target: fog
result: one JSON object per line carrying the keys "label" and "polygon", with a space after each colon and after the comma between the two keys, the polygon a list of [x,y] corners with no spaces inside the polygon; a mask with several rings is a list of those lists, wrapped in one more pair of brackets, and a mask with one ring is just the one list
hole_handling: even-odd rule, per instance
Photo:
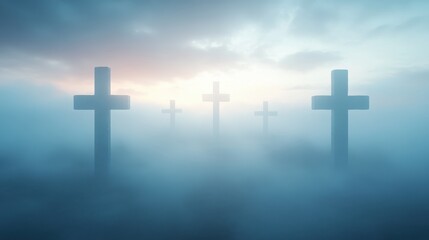
{"label": "fog", "polygon": [[425,116],[412,107],[402,111],[410,115],[399,114],[395,106],[381,106],[384,97],[374,90],[371,111],[350,112],[350,156],[348,169],[336,169],[330,157],[329,112],[310,111],[310,100],[308,108],[274,105],[280,116],[270,119],[270,134],[263,137],[261,121],[245,108],[239,112],[221,111],[221,137],[217,140],[211,137],[210,105],[205,113],[196,114],[185,110],[177,118],[177,131],[168,131],[168,116],[161,113],[159,106],[132,104],[131,111],[112,111],[112,164],[109,178],[102,180],[93,177],[93,111],[73,111],[72,96],[44,85],[10,83],[0,89],[1,124],[0,149],[0,239],[9,239],[426,239],[429,235],[428,208],[428,151],[424,140],[428,132],[424,127]]}
{"label": "fog", "polygon": [[[429,129],[429,72],[428,51],[429,1],[418,0],[362,1],[332,0],[219,0],[215,1],[91,0],[58,1],[2,0],[0,4],[0,191],[0,240],[42,239],[47,240],[174,239],[193,240],[376,239],[429,239],[428,145]],[[112,111],[112,158],[108,179],[94,177],[94,112],[73,110],[73,94],[93,94],[94,66],[112,67],[112,94],[131,95],[131,110]],[[311,96],[330,94],[330,70],[350,69],[350,95],[370,95],[370,110],[349,112],[349,162],[347,168],[337,169],[331,155],[331,112],[311,110]],[[212,81],[221,81],[221,92],[231,94],[231,102],[221,104],[220,138],[212,138],[212,105],[201,100],[201,94],[210,92]],[[269,135],[262,134],[262,119],[253,115],[268,100],[270,109],[279,113],[269,119]],[[183,112],[176,117],[176,132],[169,131],[169,115],[161,113],[172,98]]]}

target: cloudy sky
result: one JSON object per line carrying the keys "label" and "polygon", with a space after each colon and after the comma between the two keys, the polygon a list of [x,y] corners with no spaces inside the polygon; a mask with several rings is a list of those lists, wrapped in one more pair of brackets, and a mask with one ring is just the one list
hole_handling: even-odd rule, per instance
{"label": "cloudy sky", "polygon": [[396,0],[388,1],[320,1],[240,0],[198,1],[194,0],[172,1],[115,1],[111,0],[101,1],[4,0],[0,2],[0,27],[2,34],[0,41],[0,83],[20,82],[49,85],[67,94],[89,93],[93,91],[93,67],[98,66],[108,66],[112,67],[113,93],[130,94],[135,103],[168,104],[168,99],[176,99],[181,106],[194,107],[201,102],[201,93],[210,92],[212,81],[221,81],[221,90],[232,94],[233,102],[245,104],[259,104],[264,100],[303,106],[309,106],[309,97],[316,93],[329,93],[330,71],[336,68],[345,68],[350,70],[351,94],[366,94],[370,89],[395,88],[403,92],[403,85],[415,85],[429,87],[425,79],[429,71],[428,29],[429,23],[428,2],[423,0],[405,1]]}
{"label": "cloudy sky", "polygon": [[[206,0],[69,0],[0,0],[0,194],[0,239],[86,239],[111,239],[231,239],[314,239],[323,236],[327,239],[408,239],[429,239],[427,223],[429,195],[427,189],[429,118],[429,0],[318,0]],[[131,94],[131,110],[112,112],[112,175],[116,182],[112,192],[95,191],[88,178],[93,172],[94,116],[92,111],[73,111],[73,94],[93,94],[93,75],[95,66],[109,66],[112,70],[112,94]],[[350,95],[370,95],[370,111],[350,111],[349,128],[350,149],[349,174],[331,171],[333,163],[330,157],[330,111],[311,111],[311,95],[330,94],[330,70],[339,68],[349,69]],[[221,144],[215,148],[211,137],[212,109],[210,104],[202,102],[201,94],[211,92],[212,81],[220,81],[221,92],[231,94],[231,102],[221,105]],[[270,110],[278,110],[278,117],[270,119],[270,136],[261,138],[261,119],[254,116],[254,111],[259,110],[263,100],[269,101]],[[176,99],[176,106],[184,110],[177,118],[177,135],[172,136],[168,129],[169,119],[160,109],[168,107],[169,99]]]}
{"label": "cloudy sky", "polygon": [[131,94],[131,111],[115,113],[113,122],[126,139],[135,133],[134,127],[147,127],[143,132],[153,131],[154,136],[168,125],[168,117],[159,110],[168,107],[170,99],[176,99],[176,106],[185,110],[178,118],[178,127],[186,125],[193,131],[211,131],[211,105],[202,101],[201,94],[210,93],[213,81],[220,81],[221,92],[231,94],[231,102],[222,104],[221,127],[224,133],[255,132],[260,129],[260,119],[253,116],[254,111],[259,110],[264,100],[269,101],[270,110],[278,110],[279,116],[270,120],[272,132],[282,132],[282,136],[305,138],[329,148],[330,111],[311,111],[311,99],[313,95],[330,94],[330,70],[340,68],[349,69],[350,95],[370,95],[370,111],[351,111],[350,124],[351,146],[359,141],[370,146],[385,147],[389,150],[404,146],[419,146],[423,152],[426,148],[421,140],[429,133],[425,126],[429,119],[429,49],[426,45],[429,41],[429,3],[425,1],[282,1],[230,0],[208,1],[111,1],[32,1],[0,1],[0,91],[0,106],[8,117],[1,120],[20,142],[19,131],[26,139],[28,134],[16,121],[25,119],[40,120],[40,125],[32,123],[32,130],[40,129],[40,137],[51,136],[42,133],[47,125],[65,128],[57,124],[66,122],[58,116],[67,116],[69,134],[77,132],[92,132],[93,118],[87,111],[73,111],[73,94],[93,94],[94,66],[110,66],[112,70],[112,94]]}

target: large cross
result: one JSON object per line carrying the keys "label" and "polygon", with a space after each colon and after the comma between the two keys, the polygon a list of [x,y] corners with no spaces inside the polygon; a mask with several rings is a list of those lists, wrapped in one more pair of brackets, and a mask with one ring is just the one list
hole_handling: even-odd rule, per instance
{"label": "large cross", "polygon": [[256,111],[255,114],[257,116],[262,116],[263,118],[263,133],[266,134],[268,133],[268,118],[271,116],[277,116],[277,112],[275,111],[269,111],[268,108],[268,103],[269,102],[265,101],[263,103],[263,110],[261,111]]}
{"label": "large cross", "polygon": [[130,97],[125,95],[111,95],[110,86],[110,68],[106,67],[95,67],[95,95],[74,95],[74,109],[79,110],[94,110],[95,114],[94,128],[95,130],[95,154],[94,152],[95,160],[95,171],[96,175],[106,175],[108,172],[111,155],[111,126],[110,122],[111,118],[111,110],[130,109]]}
{"label": "large cross", "polygon": [[163,108],[162,113],[165,113],[170,114],[170,129],[173,130],[175,129],[175,121],[176,113],[181,113],[182,111],[181,109],[177,109],[175,105],[175,100],[170,100],[170,108],[168,109],[164,109]]}
{"label": "large cross", "polygon": [[231,97],[227,94],[220,94],[219,91],[219,82],[213,82],[213,93],[211,94],[203,94],[202,98],[204,102],[213,102],[213,132],[214,136],[219,136],[219,132],[220,112],[220,102],[229,102]]}
{"label": "large cross", "polygon": [[348,157],[348,110],[365,110],[369,109],[369,96],[348,96],[348,70],[333,70],[331,73],[331,86],[332,96],[313,96],[312,101],[312,109],[331,110],[331,144],[332,152],[335,163],[339,166],[343,166],[347,165]]}

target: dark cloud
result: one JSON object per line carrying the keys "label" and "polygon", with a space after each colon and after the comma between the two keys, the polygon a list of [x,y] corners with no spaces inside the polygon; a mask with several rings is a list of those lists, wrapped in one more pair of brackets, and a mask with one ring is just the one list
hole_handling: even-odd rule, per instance
{"label": "dark cloud", "polygon": [[[0,2],[0,29],[2,33],[0,44],[1,62],[9,61],[1,67],[9,71],[1,71],[2,78],[11,78],[13,74],[23,77],[29,77],[43,81],[74,80],[85,78],[85,70],[97,65],[110,65],[118,75],[130,75],[133,81],[151,81],[168,80],[179,77],[188,78],[202,71],[215,69],[219,70],[236,66],[236,62],[245,61],[246,58],[223,47],[205,51],[198,50],[189,45],[191,40],[206,39],[218,40],[231,36],[248,25],[257,25],[264,35],[287,19],[291,20],[288,33],[299,38],[316,38],[323,41],[330,42],[339,39],[333,31],[338,24],[345,24],[352,28],[366,29],[370,32],[382,32],[393,27],[371,24],[365,25],[380,14],[399,9],[419,6],[424,1],[415,1],[405,3],[401,1],[392,1],[388,3],[363,1],[284,1],[272,0],[268,1],[244,0],[198,1],[194,0],[174,1],[129,0],[120,2],[111,0],[103,1],[93,0],[61,1],[43,0],[35,2],[27,0],[7,1]],[[392,28],[401,32],[409,23]]]}
{"label": "dark cloud", "polygon": [[[79,72],[79,69],[91,67],[95,65],[109,65],[119,69],[119,74],[126,73],[139,76],[147,81],[154,79],[169,79],[173,77],[187,77],[204,69],[221,68],[226,65],[233,65],[237,57],[223,49],[208,51],[200,51],[189,46],[191,40],[203,38],[214,38],[230,34],[238,29],[245,23],[262,21],[272,11],[270,7],[272,3],[262,3],[255,1],[161,1],[53,1],[46,0],[35,2],[34,1],[2,1],[0,11],[0,28],[5,36],[0,41],[0,49],[18,55],[22,52],[31,57],[42,59],[55,59],[72,69],[68,72],[63,70],[64,73]],[[40,69],[42,68],[28,63],[26,67]]]}

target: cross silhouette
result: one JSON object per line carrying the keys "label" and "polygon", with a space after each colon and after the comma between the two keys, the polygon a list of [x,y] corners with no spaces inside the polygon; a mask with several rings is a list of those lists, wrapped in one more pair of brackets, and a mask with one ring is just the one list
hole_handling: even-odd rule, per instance
{"label": "cross silhouette", "polygon": [[312,96],[312,109],[317,110],[331,110],[331,144],[332,152],[335,163],[339,166],[343,166],[347,165],[348,159],[348,110],[365,110],[369,109],[369,96],[348,96],[348,70],[333,70],[331,73],[331,86],[332,96]]}
{"label": "cross silhouette", "polygon": [[266,134],[268,133],[268,118],[271,116],[277,116],[277,112],[275,111],[269,111],[268,108],[268,103],[269,102],[265,101],[263,103],[263,110],[261,111],[256,111],[255,114],[257,116],[262,116],[263,118],[263,133]]}
{"label": "cross silhouette", "polygon": [[229,102],[231,97],[227,94],[220,94],[219,91],[219,82],[213,82],[213,93],[211,94],[203,94],[202,98],[204,102],[213,102],[213,132],[214,136],[219,136],[219,132],[220,112],[220,102]]}
{"label": "cross silhouette", "polygon": [[164,109],[163,108],[162,113],[165,113],[170,114],[170,129],[173,130],[175,129],[175,121],[176,113],[180,113],[183,111],[180,109],[176,109],[175,104],[175,100],[170,100],[170,108],[168,109]]}
{"label": "cross silhouette", "polygon": [[96,175],[106,175],[108,172],[111,155],[111,114],[110,110],[130,109],[130,97],[125,95],[110,95],[110,68],[106,67],[95,67],[95,95],[74,95],[74,109],[79,110],[94,110],[95,114],[95,118],[94,125],[95,133],[94,137],[95,141],[95,149],[94,153],[95,159],[95,171]]}

